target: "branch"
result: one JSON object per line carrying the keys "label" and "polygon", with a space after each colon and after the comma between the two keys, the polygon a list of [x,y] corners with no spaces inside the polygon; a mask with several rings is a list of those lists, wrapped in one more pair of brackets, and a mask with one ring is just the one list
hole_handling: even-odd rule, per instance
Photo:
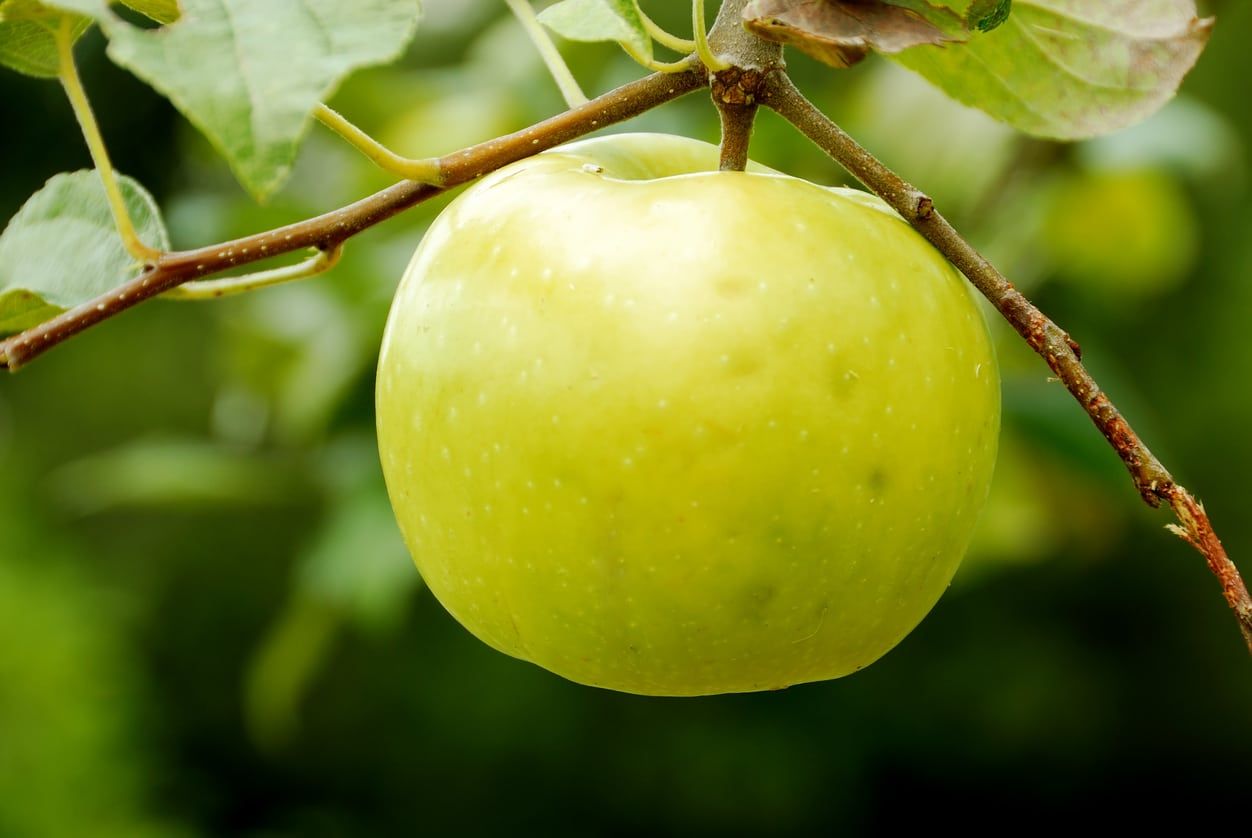
{"label": "branch", "polygon": [[770,74],[758,99],[779,113],[877,195],[884,199],[965,275],[1040,356],[1073,395],[1122,460],[1144,501],[1154,508],[1167,501],[1181,524],[1169,528],[1200,552],[1221,584],[1224,596],[1235,615],[1248,648],[1252,653],[1252,599],[1235,565],[1229,559],[1200,503],[1173,477],[1145,445],[1081,363],[1081,350],[1071,337],[1025,297],[936,211],[930,198],[886,167],[814,106],[783,73]]}
{"label": "branch", "polygon": [[143,273],[111,291],[28,330],[0,341],[0,368],[13,371],[76,334],[139,303],[190,281],[308,247],[331,253],[351,237],[431,197],[521,159],[607,126],[633,117],[708,84],[705,71],[692,60],[690,69],[676,73],[656,74],[631,82],[581,105],[522,130],[444,156],[437,161],[442,187],[404,181],[349,205],[314,218],[236,240],[192,250],[160,254]]}

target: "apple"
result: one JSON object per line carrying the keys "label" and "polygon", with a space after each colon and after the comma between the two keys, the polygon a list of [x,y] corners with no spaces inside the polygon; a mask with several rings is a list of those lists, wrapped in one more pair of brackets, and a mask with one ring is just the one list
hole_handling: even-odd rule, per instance
{"label": "apple", "polygon": [[650,695],[690,695],[761,690],[841,676],[871,663],[900,641],[934,605],[960,563],[987,493],[996,453],[1000,404],[997,366],[984,319],[961,275],[881,201],[858,191],[820,186],[758,167],[750,172],[717,172],[717,148],[686,138],[644,134],[612,136],[575,143],[505,167],[472,186],[440,215],[417,250],[393,301],[378,366],[377,411],[380,455],[395,515],[429,589],[464,626],[494,648],[584,684]]}

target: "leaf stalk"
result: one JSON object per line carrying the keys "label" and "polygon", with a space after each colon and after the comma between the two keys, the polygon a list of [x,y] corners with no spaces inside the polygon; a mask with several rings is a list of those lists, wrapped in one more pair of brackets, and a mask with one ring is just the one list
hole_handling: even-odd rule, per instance
{"label": "leaf stalk", "polygon": [[77,69],[73,53],[74,37],[72,19],[66,15],[54,35],[57,47],[59,79],[68,98],[85,140],[95,168],[101,179],[117,230],[126,250],[141,264],[151,264],[161,255],[161,251],[147,245],[140,239],[128,210],[104,141]]}

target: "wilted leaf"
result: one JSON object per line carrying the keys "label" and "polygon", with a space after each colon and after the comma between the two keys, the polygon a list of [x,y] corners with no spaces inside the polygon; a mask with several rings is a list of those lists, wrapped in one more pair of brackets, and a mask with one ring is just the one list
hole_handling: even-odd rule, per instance
{"label": "wilted leaf", "polygon": [[1029,134],[1060,139],[1078,139],[1110,132],[1147,118],[1171,98],[1207,43],[1213,21],[1197,19],[1194,0],[1018,0],[1007,22],[994,31],[943,47],[919,46],[895,57],[901,64],[917,72],[957,100],[982,110]]}
{"label": "wilted leaf", "polygon": [[934,7],[922,0],[901,0],[897,4],[876,0],[755,0],[744,9],[745,26],[761,37],[793,46],[825,63],[842,69],[856,63],[872,52],[895,53],[923,44],[943,44],[966,37],[963,18],[947,9]]}
{"label": "wilted leaf", "polygon": [[59,64],[56,34],[61,26],[67,22],[73,39],[80,37],[92,23],[90,18],[30,0],[4,0],[0,5],[0,63],[27,75],[52,79],[58,75]]}
{"label": "wilted leaf", "polygon": [[623,44],[630,51],[646,59],[652,58],[652,40],[645,29],[642,16],[636,0],[563,0],[541,11],[538,18],[544,25],[566,38],[579,41],[613,41]]}
{"label": "wilted leaf", "polygon": [[[136,264],[119,239],[100,177],[95,171],[88,170],[56,175],[20,209],[0,236],[0,335],[21,331],[69,308],[90,300],[131,278]],[[119,179],[123,196],[140,238],[150,246],[165,250],[170,245],[158,208],[149,194],[136,182],[123,176]]]}
{"label": "wilted leaf", "polygon": [[357,68],[394,60],[413,36],[421,13],[418,0],[269,0],[263,3],[240,0],[183,0],[184,15],[175,23],[156,31],[138,29],[111,15],[100,20],[110,42],[108,55],[168,97],[210,140],[228,160],[242,183],[259,199],[273,192],[287,177],[316,103],[327,97],[344,77]]}

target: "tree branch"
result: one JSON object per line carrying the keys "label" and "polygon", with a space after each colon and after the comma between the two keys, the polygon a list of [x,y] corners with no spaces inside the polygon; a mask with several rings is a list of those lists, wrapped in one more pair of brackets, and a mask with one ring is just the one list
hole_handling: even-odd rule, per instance
{"label": "tree branch", "polygon": [[1071,337],[1038,309],[961,236],[935,208],[931,199],[885,166],[807,100],[782,72],[769,75],[758,99],[784,117],[873,192],[880,196],[954,264],[1046,362],[1091,418],[1123,462],[1145,502],[1154,507],[1168,501],[1181,525],[1170,528],[1204,556],[1236,618],[1248,648],[1252,653],[1252,599],[1238,571],[1225,552],[1201,504],[1176,481],[1142,441],[1081,363],[1081,350]]}
{"label": "tree branch", "polygon": [[407,181],[324,215],[240,239],[193,250],[161,254],[143,273],[113,290],[30,329],[0,341],[0,368],[14,371],[63,341],[141,302],[190,281],[286,253],[312,247],[330,253],[349,238],[452,187],[458,186],[511,163],[614,123],[623,121],[707,85],[707,72],[693,59],[683,72],[658,73],[627,84],[594,99],[520,131],[452,153],[437,160],[443,186],[439,187]]}

